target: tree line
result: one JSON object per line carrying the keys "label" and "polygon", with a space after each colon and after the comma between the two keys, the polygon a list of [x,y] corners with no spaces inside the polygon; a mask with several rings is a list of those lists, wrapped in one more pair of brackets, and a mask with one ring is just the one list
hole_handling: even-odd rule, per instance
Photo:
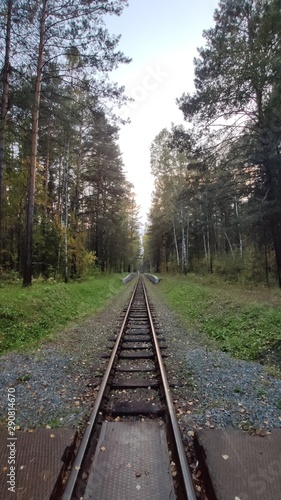
{"label": "tree line", "polygon": [[198,50],[198,56],[194,61],[195,77],[193,94],[185,93],[176,101],[189,125],[185,127],[172,125],[171,130],[161,130],[151,145],[151,168],[156,181],[148,228],[145,238],[145,265],[156,270],[188,272],[216,272],[233,280],[277,282],[281,288],[281,158],[280,154],[281,134],[281,0],[221,0],[214,14],[214,27],[203,32],[205,45]]}
{"label": "tree line", "polygon": [[126,102],[123,88],[110,81],[109,73],[120,64],[127,64],[131,60],[118,50],[119,37],[109,34],[105,21],[107,15],[120,15],[127,4],[126,0],[8,0],[1,3],[0,12],[1,113],[0,132],[0,278],[12,272],[23,277],[23,285],[30,285],[34,276],[54,277],[63,276],[66,282],[70,277],[78,277],[97,264],[102,271],[121,271],[135,268],[139,255],[138,212],[132,186],[125,178],[121,154],[117,144],[118,134],[118,119],[111,110]]}

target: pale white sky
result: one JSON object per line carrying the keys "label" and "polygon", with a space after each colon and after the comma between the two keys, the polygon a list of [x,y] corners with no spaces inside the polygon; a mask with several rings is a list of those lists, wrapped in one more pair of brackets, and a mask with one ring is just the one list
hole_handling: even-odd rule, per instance
{"label": "pale white sky", "polygon": [[111,33],[123,35],[118,48],[134,60],[128,65],[123,65],[111,74],[111,79],[121,85],[125,85],[127,95],[134,98],[135,102],[130,104],[121,111],[122,116],[131,118],[131,123],[121,127],[119,143],[128,180],[133,183],[137,203],[140,207],[141,220],[144,224],[150,206],[153,181],[150,172],[150,146],[156,135],[165,127],[170,128],[172,122],[176,124],[184,123],[182,114],[174,101],[185,92],[192,92],[194,75],[193,66],[193,58],[197,56],[197,48],[205,44],[201,33],[213,25],[213,13],[218,4],[218,0],[135,0],[129,0],[129,5],[120,17],[113,16],[107,19],[106,24]]}

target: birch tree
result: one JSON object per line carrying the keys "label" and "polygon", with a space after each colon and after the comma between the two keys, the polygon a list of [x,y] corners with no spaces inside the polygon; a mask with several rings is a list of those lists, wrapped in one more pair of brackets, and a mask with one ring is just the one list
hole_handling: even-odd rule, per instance
{"label": "birch tree", "polygon": [[281,17],[280,0],[263,1],[259,0],[221,0],[214,14],[215,27],[204,31],[206,46],[199,49],[199,55],[195,62],[195,94],[184,94],[177,102],[186,119],[194,122],[201,131],[201,137],[208,139],[208,130],[218,130],[216,136],[217,152],[221,151],[223,147],[227,147],[239,137],[252,139],[253,150],[245,160],[245,165],[257,165],[259,169],[258,183],[261,190],[265,209],[264,214],[270,227],[275,253],[279,286],[281,287],[281,228],[280,175],[281,109],[280,103],[281,45]]}
{"label": "birch tree", "polygon": [[[190,213],[188,198],[181,195],[186,186],[188,176],[188,172],[187,168],[188,162],[186,154],[177,150],[173,150],[171,146],[172,135],[167,129],[163,129],[156,137],[151,147],[151,171],[155,178],[155,195],[158,199],[158,203],[155,203],[154,207],[162,207],[162,217],[165,219],[174,242],[174,249],[178,270],[182,270],[186,275],[188,266],[187,257],[188,253],[187,244],[187,230]],[[179,247],[181,251],[181,260],[179,253]],[[154,210],[152,208],[152,215]]]}

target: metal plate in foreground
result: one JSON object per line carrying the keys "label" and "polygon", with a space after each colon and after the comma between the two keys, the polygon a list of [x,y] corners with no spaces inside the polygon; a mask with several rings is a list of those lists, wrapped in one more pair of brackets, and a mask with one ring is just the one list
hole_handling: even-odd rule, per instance
{"label": "metal plate in foreground", "polygon": [[145,499],[162,500],[176,500],[171,472],[169,455],[164,425],[160,426],[158,422],[103,422],[102,428],[83,500],[98,499],[109,500],[141,500]]}

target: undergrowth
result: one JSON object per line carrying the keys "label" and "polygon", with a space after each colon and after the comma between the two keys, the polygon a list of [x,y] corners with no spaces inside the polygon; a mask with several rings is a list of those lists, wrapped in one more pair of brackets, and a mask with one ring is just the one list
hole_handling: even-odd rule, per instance
{"label": "undergrowth", "polygon": [[237,285],[223,285],[219,282],[211,284],[189,274],[187,277],[174,277],[164,276],[158,287],[161,294],[168,304],[180,315],[183,320],[187,321],[216,341],[221,350],[225,351],[236,357],[253,360],[263,359],[270,351],[279,351],[281,355],[281,294],[279,290],[274,291],[256,290],[251,291]]}
{"label": "undergrowth", "polygon": [[73,320],[77,320],[102,308],[108,300],[122,288],[119,274],[108,276],[98,276],[81,282],[59,283],[34,283],[32,287],[24,288],[19,284],[10,285],[6,284],[0,288],[0,353],[10,350],[19,349],[36,344],[38,340],[42,339],[59,328],[63,327]]}

